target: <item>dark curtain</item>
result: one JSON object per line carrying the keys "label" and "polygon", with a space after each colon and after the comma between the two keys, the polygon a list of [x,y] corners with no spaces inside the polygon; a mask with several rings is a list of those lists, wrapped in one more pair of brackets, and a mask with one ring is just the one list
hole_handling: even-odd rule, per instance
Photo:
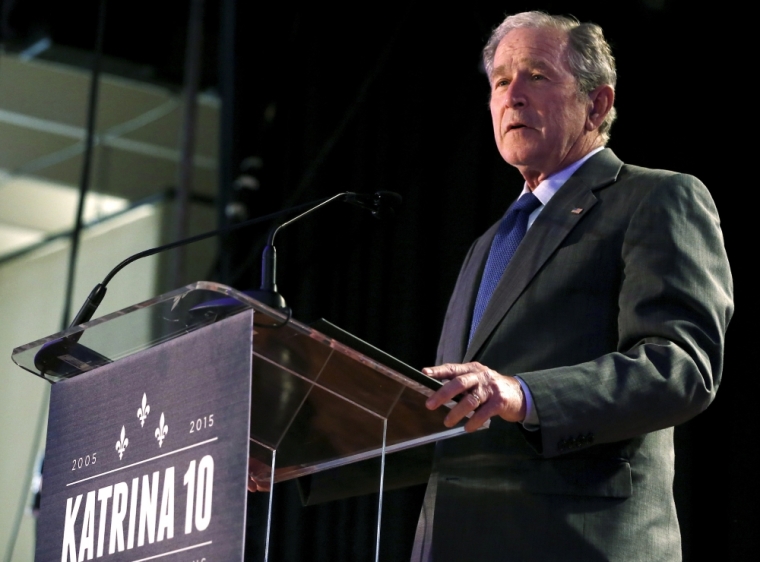
{"label": "dark curtain", "polygon": [[[749,549],[753,510],[739,483],[748,480],[753,461],[739,447],[754,434],[749,397],[756,395],[757,379],[748,377],[740,340],[749,310],[741,291],[743,265],[737,252],[740,206],[729,187],[743,180],[725,158],[734,150],[742,115],[724,116],[714,96],[722,97],[706,64],[720,42],[731,42],[731,34],[711,14],[694,12],[684,0],[645,0],[614,3],[601,2],[524,4],[466,3],[446,9],[416,2],[395,10],[380,4],[331,8],[239,3],[237,23],[236,133],[234,158],[261,157],[259,190],[236,193],[254,215],[343,191],[397,190],[405,201],[394,222],[380,223],[358,209],[336,204],[278,234],[279,289],[301,321],[324,317],[416,367],[431,365],[446,304],[461,261],[471,242],[499,217],[522,188],[522,177],[501,160],[493,143],[486,79],[480,68],[479,52],[491,29],[509,11],[538,8],[554,13],[570,13],[603,26],[618,59],[618,122],[613,128],[610,146],[625,162],[695,174],[710,188],[723,217],[724,231],[737,285],[737,314],[729,330],[724,383],[711,409],[677,430],[677,498],[686,560],[715,547],[738,558]],[[270,560],[327,561],[371,560],[373,555],[376,498],[370,496],[303,508],[293,482],[279,485]],[[408,559],[424,486],[388,493],[383,511],[382,560],[395,561]],[[262,232],[238,236],[229,243],[236,267],[231,282],[243,290],[257,285]],[[260,532],[264,495],[251,496],[249,532]]]}
{"label": "dark curtain", "polygon": [[[744,13],[735,0],[705,7],[686,0],[546,1],[540,3],[477,1],[448,6],[412,1],[399,8],[383,3],[348,4],[340,8],[295,3],[206,0],[203,88],[219,88],[218,29],[227,22],[223,6],[233,5],[235,54],[234,99],[231,150],[220,157],[231,178],[250,173],[260,181],[258,190],[222,185],[229,198],[254,216],[342,191],[397,190],[405,202],[395,221],[382,224],[357,208],[336,205],[284,230],[278,237],[279,287],[299,320],[324,317],[417,368],[431,364],[446,304],[462,259],[473,239],[500,217],[522,187],[521,177],[501,160],[494,146],[488,109],[488,86],[480,67],[480,51],[490,31],[506,14],[536,8],[601,24],[619,63],[616,107],[620,114],[609,145],[624,162],[691,173],[704,181],[718,204],[736,285],[737,311],[728,333],[723,382],[714,404],[704,413],[676,430],[677,472],[675,488],[686,560],[714,551],[720,559],[747,560],[755,545],[754,475],[758,378],[753,374],[751,309],[755,292],[745,290],[752,253],[754,162],[752,155],[753,34],[743,28]],[[377,499],[371,496],[303,508],[294,483],[278,484],[271,561],[335,561],[372,560]],[[110,3],[105,53],[152,67],[151,80],[181,85],[188,1],[168,0],[158,8],[149,3]],[[82,1],[75,7],[50,0],[0,0],[0,39],[12,42],[51,34],[54,43],[91,50],[95,0]],[[407,560],[424,486],[388,492],[383,507],[382,561]],[[226,248],[231,266],[221,279],[243,290],[258,286],[258,261],[265,229],[228,238]],[[262,529],[266,495],[250,495],[249,528],[251,552]]]}

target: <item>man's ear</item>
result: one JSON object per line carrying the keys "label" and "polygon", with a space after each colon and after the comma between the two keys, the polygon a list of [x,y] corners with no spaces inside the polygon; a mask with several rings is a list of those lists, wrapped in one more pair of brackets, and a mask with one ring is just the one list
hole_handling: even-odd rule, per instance
{"label": "man's ear", "polygon": [[609,85],[600,85],[589,93],[589,113],[586,122],[586,130],[590,131],[597,130],[608,114],[613,106],[615,95],[614,89]]}

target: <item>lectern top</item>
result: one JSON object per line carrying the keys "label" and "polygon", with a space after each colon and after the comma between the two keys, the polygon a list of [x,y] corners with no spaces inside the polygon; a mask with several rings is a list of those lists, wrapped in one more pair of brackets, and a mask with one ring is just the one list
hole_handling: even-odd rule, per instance
{"label": "lectern top", "polygon": [[[437,382],[421,375],[415,380],[403,375],[372,358],[298,321],[285,312],[271,308],[241,292],[219,283],[200,281],[24,345],[14,348],[12,355],[13,361],[22,368],[53,383],[70,378],[168,341],[249,309],[255,310],[254,334],[264,345],[256,347],[277,362],[293,356],[293,345],[309,346],[302,352],[314,355],[334,348],[350,359],[366,365],[369,369],[428,394]],[[309,367],[299,366],[298,373],[309,377]],[[314,369],[323,363],[316,360]]]}
{"label": "lectern top", "polygon": [[218,283],[206,282],[197,282],[176,290],[21,346],[13,350],[12,359],[20,367],[53,383],[88,371],[175,338],[250,308],[260,311],[274,322],[282,322],[288,320],[281,314],[239,292]]}

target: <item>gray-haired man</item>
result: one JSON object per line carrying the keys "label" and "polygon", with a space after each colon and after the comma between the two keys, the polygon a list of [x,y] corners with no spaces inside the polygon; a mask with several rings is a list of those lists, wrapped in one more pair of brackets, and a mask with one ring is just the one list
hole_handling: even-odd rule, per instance
{"label": "gray-haired man", "polygon": [[680,560],[680,539],[672,492],[674,465],[673,428],[706,408],[714,397],[721,376],[724,334],[733,310],[732,283],[715,205],[705,187],[691,176],[624,165],[606,146],[614,115],[616,73],[611,52],[598,26],[533,12],[511,15],[496,29],[483,53],[491,87],[490,107],[497,146],[504,160],[518,169],[525,179],[524,193],[533,202],[520,221],[507,215],[473,244],[465,260],[447,312],[439,346],[437,366],[424,371],[448,383],[427,402],[432,410],[463,392],[465,396],[446,418],[451,426],[473,411],[466,427],[472,431],[490,419],[491,429],[439,443],[412,558],[437,562],[476,560]]}

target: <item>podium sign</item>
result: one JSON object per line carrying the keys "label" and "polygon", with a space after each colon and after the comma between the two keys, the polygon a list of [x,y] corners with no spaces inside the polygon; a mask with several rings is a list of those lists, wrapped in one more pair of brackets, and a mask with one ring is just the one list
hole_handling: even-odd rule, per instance
{"label": "podium sign", "polygon": [[243,555],[250,407],[252,310],[236,315],[52,386],[40,521],[36,560],[62,562],[99,559],[110,562],[146,560],[241,560]]}

